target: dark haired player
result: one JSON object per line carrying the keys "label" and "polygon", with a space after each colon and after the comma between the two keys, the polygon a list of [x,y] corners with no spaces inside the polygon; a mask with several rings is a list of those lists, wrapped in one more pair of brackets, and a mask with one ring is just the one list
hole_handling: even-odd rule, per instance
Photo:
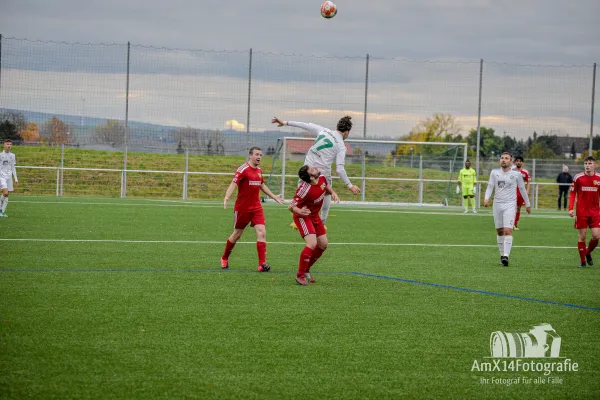
{"label": "dark haired player", "polygon": [[324,225],[319,215],[324,199],[328,194],[338,204],[339,198],[328,183],[326,179],[317,168],[306,165],[300,168],[298,175],[302,182],[297,189],[295,196],[291,201],[288,209],[293,212],[294,223],[295,223],[306,244],[300,255],[296,282],[301,285],[305,286],[309,283],[316,283],[310,272],[310,268],[321,256],[328,246],[328,242]]}

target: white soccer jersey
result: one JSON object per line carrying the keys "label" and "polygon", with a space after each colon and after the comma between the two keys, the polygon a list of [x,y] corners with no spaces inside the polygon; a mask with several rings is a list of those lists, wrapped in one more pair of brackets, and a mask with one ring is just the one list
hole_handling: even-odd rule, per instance
{"label": "white soccer jersey", "polygon": [[530,207],[530,202],[525,187],[521,172],[515,170],[511,170],[504,172],[501,167],[491,171],[485,196],[485,200],[488,201],[491,197],[493,191],[495,192],[494,199],[494,207],[498,204],[504,204],[508,205],[512,204],[516,205],[517,197],[517,187],[525,201],[527,207]]}
{"label": "white soccer jersey", "polygon": [[332,172],[332,165],[335,161],[337,167],[338,173],[345,185],[349,185],[350,181],[347,176],[344,169],[346,151],[346,147],[342,135],[337,131],[333,131],[322,126],[311,123],[288,121],[286,125],[305,129],[318,136],[308,151],[303,164],[318,168],[324,176],[325,175],[330,181]]}
{"label": "white soccer jersey", "polygon": [[12,175],[17,181],[16,164],[16,158],[14,153],[10,152],[0,151],[0,178],[8,179],[12,179]]}

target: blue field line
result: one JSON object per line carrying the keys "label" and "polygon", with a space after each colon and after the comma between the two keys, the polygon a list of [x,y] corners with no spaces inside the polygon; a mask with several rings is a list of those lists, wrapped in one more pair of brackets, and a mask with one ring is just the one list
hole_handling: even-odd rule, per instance
{"label": "blue field line", "polygon": [[595,307],[550,301],[526,297],[505,294],[481,290],[434,283],[418,281],[410,279],[393,277],[356,272],[351,273],[358,276],[397,281],[413,284],[433,287],[479,294],[499,297],[545,304],[550,305],[554,305],[572,308],[589,310],[594,311],[600,311],[600,307]]}
{"label": "blue field line", "polygon": [[[343,271],[339,272],[331,271],[318,272],[324,275],[349,275],[394,281],[411,284],[465,292],[511,299],[565,307],[593,311],[600,311],[600,307],[594,307],[532,298],[493,292],[481,290],[428,282],[419,281],[410,279],[373,274],[349,271]],[[130,270],[108,269],[107,270],[97,269],[0,269],[0,272],[45,272],[50,273],[63,272],[124,273],[246,273],[257,273],[253,270],[197,270],[193,269],[175,270]],[[290,271],[280,270],[278,271],[271,271],[266,274],[286,274],[295,273],[295,271]]]}

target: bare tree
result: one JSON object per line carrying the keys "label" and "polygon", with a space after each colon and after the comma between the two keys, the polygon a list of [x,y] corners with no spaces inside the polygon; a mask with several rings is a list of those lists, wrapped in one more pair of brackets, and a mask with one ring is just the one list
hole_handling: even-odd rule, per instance
{"label": "bare tree", "polygon": [[71,140],[69,136],[69,128],[68,124],[63,121],[55,116],[43,123],[43,124],[39,132],[40,139],[50,144],[57,144],[70,143]]}
{"label": "bare tree", "polygon": [[123,144],[125,140],[126,129],[124,125],[117,120],[107,120],[106,124],[96,126],[94,133],[94,140],[96,143],[109,144],[114,147]]}

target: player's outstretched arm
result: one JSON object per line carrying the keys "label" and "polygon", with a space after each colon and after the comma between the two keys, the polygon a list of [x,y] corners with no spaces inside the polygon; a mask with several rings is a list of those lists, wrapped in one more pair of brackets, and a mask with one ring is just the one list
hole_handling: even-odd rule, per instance
{"label": "player's outstretched arm", "polygon": [[224,209],[226,209],[228,201],[236,187],[237,186],[235,182],[232,182],[228,188],[225,195],[224,200]]}
{"label": "player's outstretched arm", "polygon": [[269,197],[275,201],[279,204],[283,204],[284,203],[280,196],[278,195],[273,194],[265,183],[262,183],[261,186],[261,190]]}
{"label": "player's outstretched arm", "polygon": [[319,125],[311,123],[307,123],[294,121],[286,121],[282,120],[277,117],[274,117],[271,122],[278,125],[278,127],[286,126],[290,126],[300,128],[309,131],[315,135],[317,135],[325,129],[325,128]]}

